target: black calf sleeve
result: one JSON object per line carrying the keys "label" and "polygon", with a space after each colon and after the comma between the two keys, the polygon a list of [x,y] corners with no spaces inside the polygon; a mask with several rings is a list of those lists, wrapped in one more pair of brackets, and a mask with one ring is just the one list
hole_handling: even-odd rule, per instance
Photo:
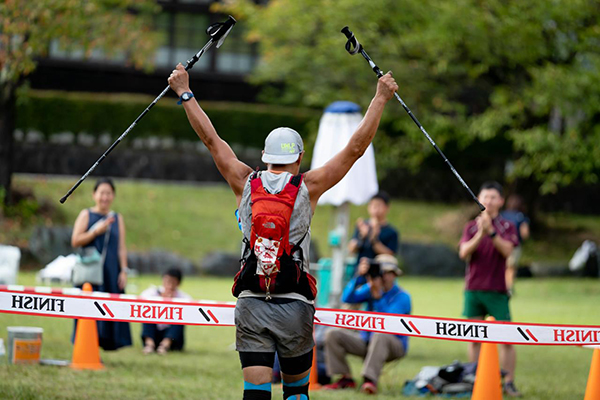
{"label": "black calf sleeve", "polygon": [[295,395],[302,395],[306,396],[304,397],[301,396],[301,399],[307,398],[305,399],[309,400],[309,386],[308,384],[301,386],[286,386],[284,383],[283,388],[283,399],[286,400]]}
{"label": "black calf sleeve", "polygon": [[244,390],[243,399],[244,400],[271,400],[271,392],[260,390]]}
{"label": "black calf sleeve", "polygon": [[263,366],[273,368],[274,362],[275,352],[239,352],[240,359],[242,368],[250,367],[255,366]]}
{"label": "black calf sleeve", "polygon": [[297,375],[301,374],[311,368],[312,364],[313,356],[313,352],[312,350],[307,353],[303,355],[291,358],[287,358],[279,357],[281,368],[281,372],[287,375]]}

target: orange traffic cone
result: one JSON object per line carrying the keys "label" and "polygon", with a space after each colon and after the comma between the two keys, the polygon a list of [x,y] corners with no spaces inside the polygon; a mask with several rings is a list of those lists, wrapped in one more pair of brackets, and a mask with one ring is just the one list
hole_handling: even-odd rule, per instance
{"label": "orange traffic cone", "polygon": [[[83,319],[79,319],[77,324],[72,361],[70,367],[74,369],[80,369],[97,370],[104,369],[104,365],[101,363],[99,349],[99,341],[98,337],[97,324],[95,320]],[[83,292],[92,292],[92,285],[86,282],[83,286]]]}
{"label": "orange traffic cone", "polygon": [[321,386],[318,382],[318,375],[317,356],[317,352],[316,343],[313,350],[313,357],[309,380],[309,390],[312,391],[320,390]]}
{"label": "orange traffic cone", "polygon": [[584,400],[596,400],[600,399],[600,348],[596,348],[593,353],[593,355],[589,375]]}
{"label": "orange traffic cone", "polygon": [[[482,343],[478,363],[474,387],[471,400],[502,400],[501,376],[499,364],[499,359],[497,345],[493,343]],[[487,321],[494,321],[494,317],[488,317]]]}

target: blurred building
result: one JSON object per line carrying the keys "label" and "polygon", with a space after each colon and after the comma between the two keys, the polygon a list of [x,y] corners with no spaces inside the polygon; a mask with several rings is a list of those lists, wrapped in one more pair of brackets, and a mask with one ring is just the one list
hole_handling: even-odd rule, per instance
{"label": "blurred building", "polygon": [[[124,55],[114,55],[110,57],[100,51],[93,52],[91,59],[84,60],[83,51],[66,51],[59,48],[58,43],[54,43],[50,46],[48,57],[39,61],[38,68],[29,78],[33,89],[46,89],[95,92],[126,92],[159,94],[166,85],[166,79],[178,61],[184,63],[206,43],[208,38],[205,31],[210,24],[224,20],[226,16],[210,13],[209,9],[214,0],[156,0],[163,10],[156,18],[156,28],[162,35],[162,45],[155,54],[155,68],[151,73],[147,73],[126,65]],[[192,86],[197,97],[208,100],[253,101],[258,89],[245,82],[245,77],[254,67],[258,59],[258,53],[255,45],[248,44],[243,40],[244,24],[237,24],[219,50],[213,48],[202,57],[190,72]]]}

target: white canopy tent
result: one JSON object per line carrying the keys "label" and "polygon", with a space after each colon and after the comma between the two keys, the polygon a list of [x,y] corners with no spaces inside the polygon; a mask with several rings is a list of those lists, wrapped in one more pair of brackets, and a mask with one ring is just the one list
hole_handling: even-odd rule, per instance
{"label": "white canopy tent", "polygon": [[[347,252],[347,240],[349,225],[349,203],[359,205],[367,203],[373,195],[377,193],[378,187],[373,146],[371,144],[365,153],[354,165],[347,174],[339,183],[323,194],[319,200],[319,205],[330,204],[336,206],[336,226],[333,231],[340,237],[338,245],[334,247],[332,257],[331,286],[329,301],[329,306],[337,306],[340,302],[345,261]],[[358,105],[347,101],[337,101],[327,106],[320,122],[318,134],[313,153],[311,169],[322,166],[345,147],[363,118]]]}

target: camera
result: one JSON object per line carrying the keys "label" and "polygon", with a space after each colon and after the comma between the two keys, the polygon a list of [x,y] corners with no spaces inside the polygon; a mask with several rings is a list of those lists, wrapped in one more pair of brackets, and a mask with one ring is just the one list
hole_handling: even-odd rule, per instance
{"label": "camera", "polygon": [[369,269],[367,273],[370,276],[374,278],[375,277],[381,276],[381,264],[378,262],[373,260],[369,260]]}

